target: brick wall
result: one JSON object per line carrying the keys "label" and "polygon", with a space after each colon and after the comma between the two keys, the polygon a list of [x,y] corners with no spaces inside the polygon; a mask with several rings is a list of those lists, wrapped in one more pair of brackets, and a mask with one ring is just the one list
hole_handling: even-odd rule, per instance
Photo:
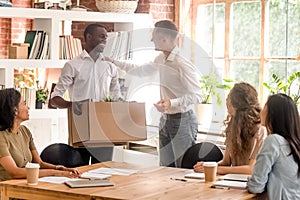
{"label": "brick wall", "polygon": [[[153,17],[153,23],[162,19],[168,19],[173,20],[175,19],[174,6],[174,0],[139,0],[137,9],[134,13],[150,13]],[[75,37],[80,38],[83,44],[84,44],[83,35],[84,28],[86,27],[88,23],[84,23],[78,22],[72,24],[72,33]],[[94,11],[98,11],[94,1],[81,1],[80,4]],[[113,24],[103,24],[108,27],[108,31],[112,31],[113,29]],[[72,0],[72,4],[76,4],[77,0]]]}
{"label": "brick wall", "polygon": [[[0,58],[8,58],[8,48],[11,43],[19,43],[24,42],[25,34],[26,34],[26,30],[31,29],[32,25],[32,21],[27,19],[23,19],[15,18],[10,19],[0,18]],[[31,7],[31,0],[13,0],[11,1],[14,7]]]}

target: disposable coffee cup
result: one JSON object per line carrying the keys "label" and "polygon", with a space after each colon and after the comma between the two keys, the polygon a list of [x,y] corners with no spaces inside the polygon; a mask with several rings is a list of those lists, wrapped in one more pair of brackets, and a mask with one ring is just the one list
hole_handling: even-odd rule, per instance
{"label": "disposable coffee cup", "polygon": [[27,182],[28,185],[36,185],[38,184],[39,172],[40,165],[36,163],[27,163],[25,167],[26,168]]}
{"label": "disposable coffee cup", "polygon": [[203,166],[204,168],[205,182],[212,182],[216,181],[217,167],[219,165],[215,162],[204,162]]}

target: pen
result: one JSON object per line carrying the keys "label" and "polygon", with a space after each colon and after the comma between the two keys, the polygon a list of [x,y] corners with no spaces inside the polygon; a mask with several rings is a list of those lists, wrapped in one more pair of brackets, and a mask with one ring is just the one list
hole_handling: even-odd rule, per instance
{"label": "pen", "polygon": [[229,187],[218,186],[212,185],[211,188],[222,189],[230,190],[229,189],[231,188]]}
{"label": "pen", "polygon": [[184,182],[188,181],[186,179],[176,178],[170,178],[171,180],[175,180]]}

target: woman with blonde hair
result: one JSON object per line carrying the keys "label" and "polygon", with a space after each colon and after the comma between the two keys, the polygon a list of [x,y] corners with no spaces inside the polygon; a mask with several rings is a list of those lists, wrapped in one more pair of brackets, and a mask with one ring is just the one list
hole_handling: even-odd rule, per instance
{"label": "woman with blonde hair", "polygon": [[[259,104],[257,92],[254,87],[249,84],[244,82],[240,82],[235,84],[228,95],[226,100],[226,104],[228,112],[228,115],[225,121],[226,148],[223,159],[218,164],[217,174],[237,173],[242,174],[251,174],[256,160],[256,157],[261,147],[266,134],[266,128],[260,125],[261,120],[260,117],[261,108]],[[194,172],[203,172],[203,162],[198,162],[194,167]]]}

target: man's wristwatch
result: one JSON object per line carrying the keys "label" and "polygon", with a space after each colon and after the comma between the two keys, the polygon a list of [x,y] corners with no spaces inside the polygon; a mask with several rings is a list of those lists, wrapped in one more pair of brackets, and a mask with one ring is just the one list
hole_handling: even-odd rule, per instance
{"label": "man's wristwatch", "polygon": [[57,170],[63,170],[64,166],[62,165],[56,165],[55,168]]}

